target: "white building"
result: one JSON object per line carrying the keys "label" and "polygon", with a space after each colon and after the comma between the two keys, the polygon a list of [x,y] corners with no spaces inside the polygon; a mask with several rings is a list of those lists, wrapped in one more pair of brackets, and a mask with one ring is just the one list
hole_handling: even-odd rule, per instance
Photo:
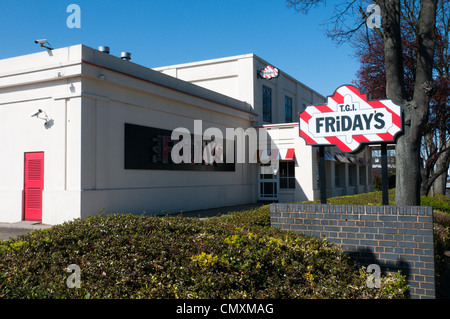
{"label": "white building", "polygon": [[[305,145],[304,139],[299,138],[298,114],[304,110],[306,106],[326,103],[326,98],[310,88],[282,71],[275,77],[269,80],[258,76],[259,71],[267,67],[270,63],[253,54],[242,55],[155,68],[158,71],[246,102],[251,105],[253,110],[258,116],[254,122],[253,126],[266,128],[276,145],[280,150],[280,171],[275,177],[268,174],[258,174],[259,178],[258,200],[277,200],[281,202],[302,201],[320,198],[320,191],[318,175],[318,155],[316,149]],[[334,147],[328,147],[326,152],[327,188],[327,197],[349,195],[372,191],[373,187],[371,165],[371,151],[367,147],[358,154],[347,156]],[[295,150],[295,156],[287,150]]]}
{"label": "white building", "polygon": [[265,68],[270,64],[254,54],[236,56],[155,68],[158,71],[234,98],[250,104],[258,116],[255,120],[255,125],[298,122],[298,112],[303,111],[306,106],[320,104],[326,102],[326,98],[280,70],[279,76],[269,80],[258,77],[258,71]]}
{"label": "white building", "polygon": [[[277,124],[286,122],[295,122],[302,107],[323,102],[323,97],[282,72],[278,78],[270,80],[256,78],[256,71],[267,63],[253,55],[188,64],[183,67],[166,67],[156,71],[82,45],[64,48],[0,60],[0,146],[4,153],[0,161],[4,167],[0,180],[0,222],[16,222],[22,220],[40,220],[47,224],[56,224],[68,220],[104,212],[154,213],[186,211],[257,202],[261,199],[287,201],[296,201],[318,198],[316,150],[306,145],[299,136],[297,123]],[[170,151],[175,142],[169,139],[174,128],[183,127],[194,133],[194,120],[202,120],[202,132],[209,128],[217,128],[225,132],[227,128],[265,127],[283,155],[277,175],[260,174],[262,165],[245,162],[220,165],[186,164],[171,164]],[[372,189],[368,165],[337,162],[332,155],[327,166],[329,194],[356,193]],[[370,154],[363,152],[357,156],[370,162]]]}

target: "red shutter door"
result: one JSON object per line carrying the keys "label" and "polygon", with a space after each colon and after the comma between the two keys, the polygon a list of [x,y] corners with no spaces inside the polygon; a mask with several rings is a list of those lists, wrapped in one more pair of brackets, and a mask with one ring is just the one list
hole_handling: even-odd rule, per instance
{"label": "red shutter door", "polygon": [[24,184],[24,220],[42,220],[42,194],[44,183],[44,152],[33,152],[29,153],[25,153]]}

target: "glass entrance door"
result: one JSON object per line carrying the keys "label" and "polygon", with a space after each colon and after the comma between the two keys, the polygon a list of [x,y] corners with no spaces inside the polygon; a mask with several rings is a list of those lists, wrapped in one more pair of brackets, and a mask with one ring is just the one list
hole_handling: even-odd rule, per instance
{"label": "glass entrance door", "polygon": [[264,164],[259,165],[259,200],[278,200],[279,177],[278,170],[278,165]]}

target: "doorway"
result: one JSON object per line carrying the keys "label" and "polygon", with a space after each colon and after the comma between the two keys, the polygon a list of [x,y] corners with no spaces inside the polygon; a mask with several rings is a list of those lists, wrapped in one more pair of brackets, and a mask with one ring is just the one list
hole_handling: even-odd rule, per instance
{"label": "doorway", "polygon": [[24,157],[24,188],[23,192],[24,196],[23,205],[23,220],[42,221],[42,196],[44,184],[44,152],[27,152]]}
{"label": "doorway", "polygon": [[267,164],[260,164],[259,169],[259,195],[257,199],[267,201],[272,201],[270,200],[277,201],[278,199],[279,178],[278,169],[278,165],[273,165],[269,163]]}

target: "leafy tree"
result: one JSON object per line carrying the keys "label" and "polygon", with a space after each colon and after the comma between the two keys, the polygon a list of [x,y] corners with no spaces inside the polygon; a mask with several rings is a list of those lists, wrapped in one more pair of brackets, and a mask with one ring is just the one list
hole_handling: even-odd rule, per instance
{"label": "leafy tree", "polygon": [[[404,111],[404,134],[397,140],[396,151],[397,178],[396,183],[396,205],[420,205],[421,173],[421,144],[423,132],[429,119],[429,101],[435,89],[433,78],[433,60],[436,42],[436,32],[438,0],[423,0],[419,1],[407,0],[373,0],[379,6],[382,19],[380,28],[368,29],[367,22],[371,14],[366,12],[366,8],[373,2],[349,0],[335,6],[335,15],[330,19],[327,34],[339,43],[350,41],[360,40],[361,33],[365,32],[367,41],[372,30],[383,37],[383,57],[385,72],[386,97],[402,107]],[[407,12],[412,16],[417,15],[416,22],[413,27],[415,36],[414,47],[416,62],[413,73],[411,98],[408,98],[407,82],[410,80],[404,72],[404,48],[402,42],[402,31],[403,23],[409,23],[413,21],[406,21],[401,12]],[[304,13],[324,2],[323,0],[286,0],[288,6],[293,8],[299,12]],[[439,0],[442,7],[448,6],[448,0]]]}
{"label": "leafy tree", "polygon": [[[450,28],[449,12],[442,1],[437,12],[438,21],[436,31],[436,48],[433,61],[434,65],[433,79],[435,88],[429,104],[430,117],[424,128],[421,149],[422,157],[421,176],[422,174],[421,195],[427,195],[434,181],[440,181],[435,184],[435,192],[445,194],[445,186],[450,157],[450,122],[449,117],[450,113],[448,92],[449,88],[448,72],[449,64],[448,44],[445,40],[448,36]],[[357,54],[360,58],[361,66],[357,73],[357,80],[353,82],[363,91],[367,92],[374,98],[381,99],[386,98],[386,81],[383,50],[383,39],[376,31],[367,35],[368,43],[361,39],[360,46]],[[410,4],[402,11],[403,20],[402,27],[403,71],[405,82],[406,99],[410,101],[414,95],[414,80],[416,64],[416,39],[417,15],[412,11],[416,8]]]}

